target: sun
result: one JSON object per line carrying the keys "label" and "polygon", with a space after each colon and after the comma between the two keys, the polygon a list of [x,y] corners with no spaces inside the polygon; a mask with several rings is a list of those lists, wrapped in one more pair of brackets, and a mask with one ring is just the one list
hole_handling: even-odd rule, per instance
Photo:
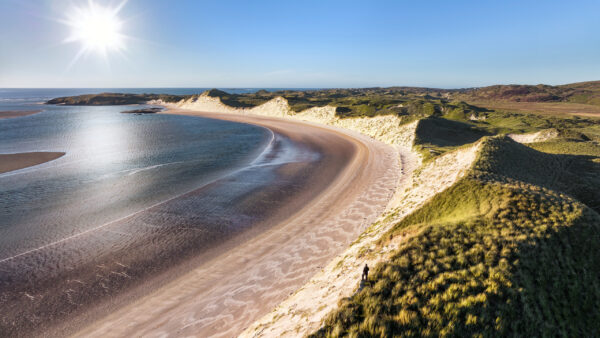
{"label": "sun", "polygon": [[124,47],[124,43],[125,35],[121,32],[123,24],[118,15],[125,2],[115,7],[100,6],[91,0],[87,2],[87,6],[73,8],[64,23],[70,27],[70,34],[65,42],[81,43],[81,48],[75,59],[90,52],[95,52],[105,56],[111,51],[121,51]]}

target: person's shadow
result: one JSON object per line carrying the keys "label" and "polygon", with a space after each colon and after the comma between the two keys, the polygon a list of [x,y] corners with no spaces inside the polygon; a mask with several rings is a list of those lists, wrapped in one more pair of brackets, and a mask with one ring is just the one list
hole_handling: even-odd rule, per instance
{"label": "person's shadow", "polygon": [[373,285],[373,281],[366,279],[361,279],[360,284],[359,282],[359,287],[357,291],[357,293],[361,291],[364,287],[368,286],[372,286]]}

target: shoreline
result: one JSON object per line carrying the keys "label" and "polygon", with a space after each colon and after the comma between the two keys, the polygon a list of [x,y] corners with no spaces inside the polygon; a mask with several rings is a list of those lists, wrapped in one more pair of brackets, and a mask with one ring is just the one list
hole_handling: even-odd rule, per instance
{"label": "shoreline", "polygon": [[4,154],[0,154],[0,174],[30,167],[52,161],[57,159],[65,155],[65,152],[26,152],[24,153]]}
{"label": "shoreline", "polygon": [[[363,231],[384,212],[393,195],[398,178],[397,153],[392,147],[364,136],[347,133],[330,127],[272,117],[212,113],[175,109],[163,113],[198,116],[258,125],[272,130],[298,141],[317,140],[328,135],[343,138],[355,147],[354,154],[347,165],[324,190],[311,200],[305,201],[298,211],[279,224],[267,229],[220,256],[166,285],[147,296],[121,308],[104,318],[80,331],[76,336],[100,336],[157,335],[166,334],[206,336],[211,335],[233,336],[237,334],[271,310],[299,288],[350,244]],[[320,146],[328,147],[327,140],[320,140]]]}

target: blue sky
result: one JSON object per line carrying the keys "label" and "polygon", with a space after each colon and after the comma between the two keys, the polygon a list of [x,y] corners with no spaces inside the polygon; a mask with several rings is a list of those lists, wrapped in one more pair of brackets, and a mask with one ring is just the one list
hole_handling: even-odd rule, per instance
{"label": "blue sky", "polygon": [[[34,0],[0,0],[0,87],[355,87],[405,85],[452,88],[478,86],[501,83],[557,84],[600,79],[600,1],[278,1],[238,1],[128,0],[118,14],[123,21],[122,33],[130,37],[123,53],[108,53],[106,58],[93,51],[71,64],[81,46],[77,43],[63,43],[70,33],[70,28],[59,22],[75,6],[85,6],[88,1]],[[113,7],[122,1],[94,0],[97,5]]]}

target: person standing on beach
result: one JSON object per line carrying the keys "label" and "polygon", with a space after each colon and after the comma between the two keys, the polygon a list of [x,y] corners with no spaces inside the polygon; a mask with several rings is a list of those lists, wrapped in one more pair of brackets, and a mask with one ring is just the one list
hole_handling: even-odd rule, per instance
{"label": "person standing on beach", "polygon": [[367,264],[366,263],[363,269],[363,273],[361,279],[363,280],[367,280],[369,271],[369,268]]}

